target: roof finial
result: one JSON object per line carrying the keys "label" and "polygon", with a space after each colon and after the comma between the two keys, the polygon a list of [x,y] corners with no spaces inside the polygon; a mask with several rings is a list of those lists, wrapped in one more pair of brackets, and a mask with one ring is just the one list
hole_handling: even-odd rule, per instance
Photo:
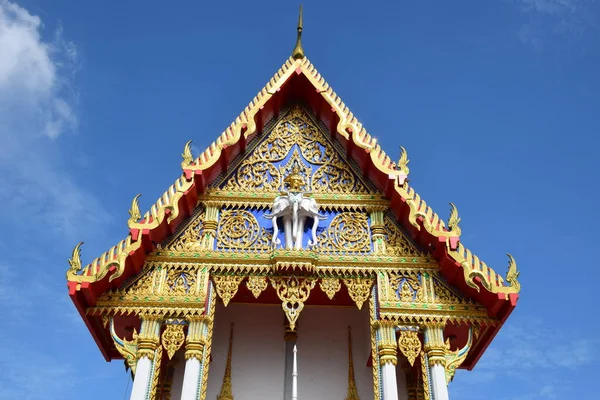
{"label": "roof finial", "polygon": [[295,47],[292,53],[292,57],[295,59],[300,59],[304,58],[304,52],[301,41],[301,37],[303,28],[303,7],[301,3],[300,8],[299,17],[297,31],[297,39]]}

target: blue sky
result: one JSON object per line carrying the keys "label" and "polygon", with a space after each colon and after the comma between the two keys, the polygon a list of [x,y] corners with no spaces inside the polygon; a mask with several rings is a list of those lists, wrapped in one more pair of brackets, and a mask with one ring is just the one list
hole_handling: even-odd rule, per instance
{"label": "blue sky", "polygon": [[[507,267],[506,251],[514,254],[521,271],[522,291],[519,306],[473,372],[458,372],[449,390],[453,399],[595,399],[593,367],[600,355],[597,289],[596,226],[600,220],[598,203],[600,108],[599,2],[595,0],[461,0],[457,1],[381,2],[305,2],[304,46],[308,57],[361,121],[394,159],[401,144],[409,151],[412,185],[440,215],[447,215],[449,200],[457,205],[462,219],[463,243],[501,274]],[[83,239],[83,262],[89,261],[127,235],[127,212],[132,196],[142,192],[141,207],[146,210],[180,174],[180,154],[186,141],[193,138],[196,154],[216,138],[284,62],[294,45],[298,3],[277,1],[227,2],[96,2],[57,0],[0,0],[0,197],[4,210],[0,223],[0,309],[1,399],[90,399],[123,398],[128,379],[121,362],[105,363],[67,296],[65,273],[72,246]]]}

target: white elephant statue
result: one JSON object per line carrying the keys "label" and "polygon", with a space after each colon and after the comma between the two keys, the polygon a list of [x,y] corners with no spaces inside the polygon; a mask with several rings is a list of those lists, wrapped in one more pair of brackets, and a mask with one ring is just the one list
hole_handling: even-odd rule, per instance
{"label": "white elephant statue", "polygon": [[277,221],[280,217],[283,218],[284,231],[286,243],[285,247],[289,249],[293,248],[298,249],[302,248],[302,240],[305,223],[307,218],[313,218],[313,224],[310,237],[309,246],[313,246],[317,244],[317,238],[316,233],[318,226],[318,221],[328,218],[319,214],[318,206],[314,198],[308,197],[304,197],[303,193],[298,193],[290,192],[285,195],[276,197],[273,203],[271,214],[265,214],[265,217],[273,220],[273,225],[274,229],[273,236],[273,244],[277,245],[281,243],[278,237],[279,229]]}

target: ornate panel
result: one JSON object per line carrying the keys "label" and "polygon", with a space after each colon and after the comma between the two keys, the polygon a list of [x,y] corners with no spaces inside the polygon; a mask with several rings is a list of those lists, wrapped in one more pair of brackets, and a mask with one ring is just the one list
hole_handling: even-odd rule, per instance
{"label": "ornate panel", "polygon": [[368,216],[364,213],[356,212],[343,212],[333,217],[328,227],[319,236],[317,250],[329,252],[337,252],[353,254],[354,253],[367,253],[371,252],[371,235]]}
{"label": "ornate panel", "polygon": [[218,250],[267,250],[271,248],[271,244],[272,234],[263,227],[261,227],[256,217],[251,212],[241,209],[227,209],[221,211],[217,234],[217,242],[216,246]]}
{"label": "ornate panel", "polygon": [[169,241],[168,245],[165,246],[165,249],[179,252],[190,252],[202,250],[201,240],[205,227],[205,222],[206,214],[204,209],[201,209],[198,214],[190,219],[190,221],[179,236],[176,236]]}
{"label": "ornate panel", "polygon": [[295,106],[287,114],[250,153],[227,179],[221,188],[228,191],[243,192],[261,192],[276,193],[284,189],[284,177],[289,176],[294,165],[299,166],[299,173],[304,178],[304,190],[311,193],[368,194],[373,193],[356,173],[355,174],[343,155],[338,152],[332,144],[326,133],[322,132],[301,107]]}
{"label": "ornate panel", "polygon": [[156,315],[173,316],[181,316],[202,313],[202,307],[206,298],[209,272],[207,268],[196,265],[165,264],[161,267],[151,267],[141,272],[135,281],[121,289],[108,291],[98,299],[96,307],[89,310],[92,314],[97,313],[101,314],[106,311],[127,313],[131,312],[150,311]]}
{"label": "ornate panel", "polygon": [[423,257],[426,255],[416,247],[414,244],[412,244],[399,227],[388,215],[384,219],[384,232],[386,243],[386,251],[388,255],[402,257]]}

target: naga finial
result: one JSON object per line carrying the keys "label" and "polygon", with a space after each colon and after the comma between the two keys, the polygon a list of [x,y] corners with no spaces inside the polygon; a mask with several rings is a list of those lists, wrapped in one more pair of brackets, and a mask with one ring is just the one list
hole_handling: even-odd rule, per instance
{"label": "naga finial", "polygon": [[181,156],[182,156],[183,159],[182,166],[187,166],[193,163],[193,156],[192,154],[191,147],[192,140],[190,140],[184,145],[184,150]]}
{"label": "naga finial", "polygon": [[460,217],[459,219],[458,212],[456,206],[452,203],[450,202],[451,209],[450,216],[448,222],[448,229],[452,232],[456,234],[456,236],[460,236],[461,234],[461,230],[458,224],[460,223],[461,219]]}
{"label": "naga finial", "polygon": [[79,242],[75,247],[72,252],[72,256],[71,257],[68,261],[70,266],[67,276],[68,278],[69,273],[73,274],[77,274],[82,268],[81,257],[81,252],[80,248],[84,242]]}
{"label": "naga finial", "polygon": [[520,291],[520,284],[517,279],[520,275],[520,271],[517,270],[517,266],[516,262],[513,257],[510,253],[506,253],[509,258],[509,267],[506,275],[506,279],[505,279],[510,285],[512,287],[516,288],[516,292]]}
{"label": "naga finial", "polygon": [[130,225],[137,222],[141,217],[141,213],[139,208],[139,204],[138,200],[141,195],[140,193],[133,198],[129,212],[130,217],[128,221],[128,225]]}
{"label": "naga finial", "polygon": [[403,174],[408,175],[410,170],[408,166],[409,161],[406,150],[403,146],[400,146],[401,151],[400,158],[397,164],[398,168]]}
{"label": "naga finial", "polygon": [[297,29],[297,39],[295,47],[292,53],[292,58],[297,59],[302,59],[306,56],[304,56],[304,52],[301,41],[301,37],[303,28],[303,7],[301,3],[300,8],[299,17]]}

